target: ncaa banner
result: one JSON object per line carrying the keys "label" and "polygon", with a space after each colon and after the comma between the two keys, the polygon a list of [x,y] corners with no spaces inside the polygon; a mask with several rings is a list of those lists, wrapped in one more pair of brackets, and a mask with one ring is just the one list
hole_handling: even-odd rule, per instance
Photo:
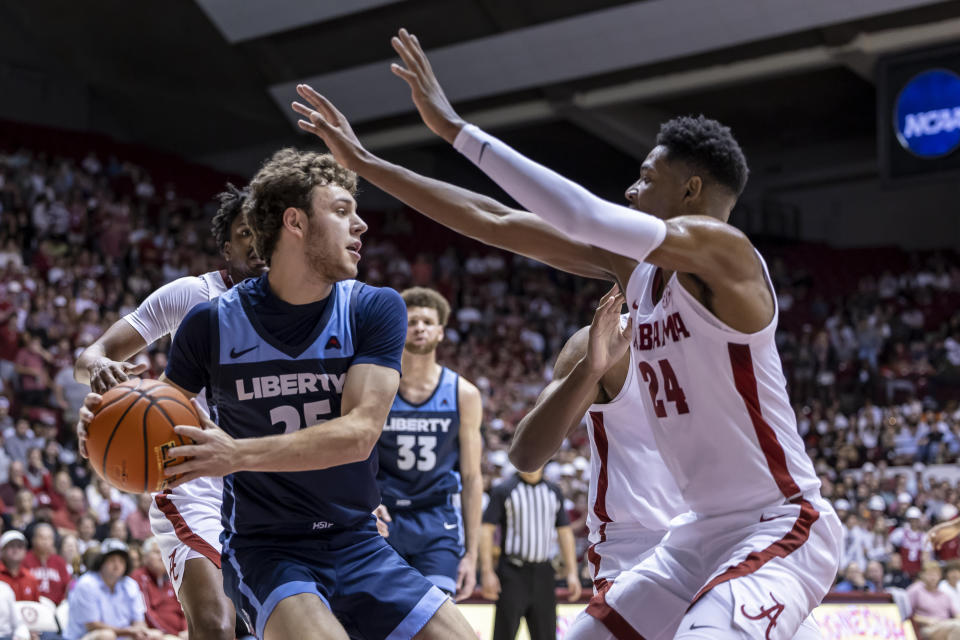
{"label": "ncaa banner", "polygon": [[913,77],[902,89],[895,102],[893,123],[898,141],[903,148],[916,156],[924,158],[938,158],[950,154],[960,146],[960,76],[949,70],[940,68],[922,72]]}

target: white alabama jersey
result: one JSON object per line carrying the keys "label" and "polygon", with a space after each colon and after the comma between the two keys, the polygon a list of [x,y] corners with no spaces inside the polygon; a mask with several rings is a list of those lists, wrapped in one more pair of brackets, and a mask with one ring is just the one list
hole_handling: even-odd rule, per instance
{"label": "white alabama jersey", "polygon": [[[653,296],[660,269],[641,263],[634,271],[627,286],[627,300],[635,317],[631,346],[646,419],[652,425],[658,449],[691,510],[707,516],[772,506],[819,488],[820,483],[798,433],[774,339],[778,315],[775,292],[769,287],[775,306],[772,321],[757,333],[745,334],[726,326],[682,287],[675,274],[665,286],[660,300],[654,304]],[[770,282],[766,267],[758,253],[766,280]]]}
{"label": "white alabama jersey", "polygon": [[644,414],[643,401],[635,384],[635,363],[630,352],[630,365],[619,393],[608,403],[591,405],[588,410],[588,432],[591,450],[591,476],[589,488],[589,508],[587,520],[590,544],[586,556],[592,566],[595,585],[601,585],[639,563],[663,537],[671,520],[689,509],[683,501],[678,487],[658,452],[652,429],[643,418]]}
{"label": "white alabama jersey", "polygon": [[689,510],[681,497],[679,488],[660,456],[652,430],[644,418],[644,404],[635,385],[635,362],[630,352],[630,365],[620,393],[608,403],[590,405],[588,412],[588,429],[591,451],[591,478],[589,496],[590,509],[587,522],[591,534],[597,533],[604,523],[638,524],[650,530],[666,531],[669,523],[674,517]]}
{"label": "white alabama jersey", "polygon": [[[167,335],[173,337],[188,312],[198,304],[214,299],[228,290],[229,275],[223,270],[210,272],[197,276],[187,276],[173,281],[161,287],[149,295],[136,310],[123,317],[143,338],[148,345]],[[170,490],[169,496],[175,503],[179,498],[198,499],[217,502],[218,508],[221,501],[223,484],[221,478],[202,477]],[[196,397],[206,411],[207,409],[205,391],[201,390]]]}

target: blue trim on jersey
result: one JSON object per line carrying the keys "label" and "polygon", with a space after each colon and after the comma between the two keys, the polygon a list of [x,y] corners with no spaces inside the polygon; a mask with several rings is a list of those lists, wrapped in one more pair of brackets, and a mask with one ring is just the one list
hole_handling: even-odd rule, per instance
{"label": "blue trim on jersey", "polygon": [[389,635],[385,640],[411,640],[426,624],[449,597],[433,585],[411,611]]}
{"label": "blue trim on jersey", "polygon": [[328,600],[318,591],[316,583],[303,581],[296,581],[283,584],[273,590],[264,602],[262,606],[257,608],[256,638],[264,638],[265,626],[270,616],[280,601],[288,597],[305,593],[310,593],[319,597],[329,611],[331,607]]}
{"label": "blue trim on jersey", "polygon": [[[357,283],[354,279],[335,283],[316,328],[304,342],[295,346],[287,346],[277,341],[266,331],[242,290],[236,288],[221,296],[221,303],[235,312],[238,299],[245,313],[233,313],[219,323],[220,333],[226,330],[231,334],[230,344],[225,344],[221,341],[217,361],[221,365],[255,363],[273,360],[294,360],[308,358],[324,358],[327,352],[325,346],[332,335],[340,342],[341,348],[336,350],[339,357],[351,357],[354,353],[354,322],[349,312],[351,299]],[[348,342],[349,349],[342,348]]]}

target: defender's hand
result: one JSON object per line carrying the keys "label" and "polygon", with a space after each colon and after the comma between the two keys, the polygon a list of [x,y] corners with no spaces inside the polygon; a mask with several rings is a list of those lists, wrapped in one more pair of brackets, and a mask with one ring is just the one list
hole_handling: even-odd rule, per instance
{"label": "defender's hand", "polygon": [[88,367],[88,372],[91,390],[101,394],[123,382],[140,375],[148,369],[147,365],[142,363],[136,365],[129,362],[120,362],[105,358],[99,358]]}
{"label": "defender's hand", "polygon": [[302,84],[297,87],[298,94],[308,102],[310,106],[297,102],[292,103],[292,109],[308,119],[297,121],[301,129],[312,133],[320,137],[339,163],[346,168],[353,170],[357,168],[360,161],[367,153],[359,141],[346,118],[331,102],[308,85]]}
{"label": "defender's hand", "polygon": [[201,420],[202,428],[189,425],[177,425],[174,429],[180,435],[193,439],[195,444],[182,445],[169,449],[166,455],[170,458],[186,457],[186,461],[177,465],[166,467],[164,473],[166,477],[178,476],[168,483],[168,488],[180,485],[200,477],[221,477],[232,473],[237,470],[235,466],[237,459],[237,441],[217,426],[198,403],[196,397],[191,400]]}
{"label": "defender's hand", "polygon": [[461,560],[458,567],[456,584],[457,588],[456,594],[454,600],[458,602],[471,596],[476,586],[476,559],[469,554],[465,554]]}
{"label": "defender's hand", "polygon": [[622,358],[629,346],[629,339],[632,329],[632,318],[625,329],[621,329],[620,322],[621,312],[624,296],[619,290],[618,285],[614,285],[612,289],[605,295],[596,311],[589,330],[589,337],[587,353],[585,359],[590,371],[598,376],[606,372],[611,366]]}
{"label": "defender's hand", "polygon": [[85,398],[83,406],[79,409],[79,418],[76,427],[78,438],[78,446],[80,455],[85,458],[89,458],[86,445],[88,433],[87,428],[92,420],[96,411],[100,405],[102,400],[102,396],[96,393],[88,393]]}
{"label": "defender's hand", "polygon": [[399,34],[391,39],[391,44],[403,61],[403,65],[391,64],[391,71],[406,81],[410,87],[413,101],[426,125],[436,134],[452,144],[458,133],[466,123],[456,112],[445,95],[416,36],[407,32],[406,29],[400,29]]}

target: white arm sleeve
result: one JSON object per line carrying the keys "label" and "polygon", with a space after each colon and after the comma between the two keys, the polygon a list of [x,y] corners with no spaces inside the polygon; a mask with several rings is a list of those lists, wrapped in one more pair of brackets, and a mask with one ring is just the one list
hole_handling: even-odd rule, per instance
{"label": "white arm sleeve", "polygon": [[168,334],[173,335],[186,314],[195,306],[208,299],[208,293],[203,278],[188,276],[173,281],[161,287],[149,295],[136,310],[123,318],[137,331],[148,345]]}
{"label": "white arm sleeve", "polygon": [[583,242],[641,261],[662,243],[666,234],[666,224],[654,216],[606,201],[594,195],[579,185],[527,158],[504,143],[473,125],[465,125],[454,141],[454,147],[484,172],[520,204],[575,240]]}

